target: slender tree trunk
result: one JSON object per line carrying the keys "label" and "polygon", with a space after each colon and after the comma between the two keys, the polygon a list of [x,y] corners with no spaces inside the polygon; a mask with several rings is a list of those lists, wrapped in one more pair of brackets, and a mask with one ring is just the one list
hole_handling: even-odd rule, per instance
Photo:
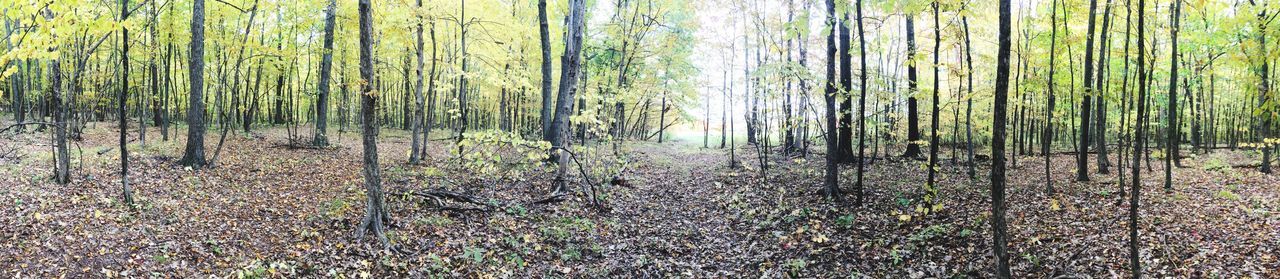
{"label": "slender tree trunk", "polygon": [[542,94],[540,115],[541,127],[544,140],[548,141],[552,141],[550,129],[552,118],[553,93],[552,90],[552,74],[551,49],[546,8],[546,0],[538,0],[538,17],[541,52],[541,86]]}
{"label": "slender tree trunk", "polygon": [[973,136],[972,126],[973,92],[973,73],[972,44],[971,46],[969,27],[967,17],[963,16],[961,19],[964,35],[965,59],[967,84],[965,100],[966,101],[965,116],[966,128],[967,170],[967,174],[972,181],[976,176]]}
{"label": "slender tree trunk", "polygon": [[1055,82],[1054,80],[1056,63],[1056,54],[1057,46],[1056,42],[1058,26],[1057,21],[1058,0],[1052,0],[1051,15],[1051,44],[1049,58],[1049,69],[1047,79],[1047,100],[1041,144],[1041,151],[1044,158],[1045,181],[1047,192],[1051,196],[1056,192],[1052,185],[1052,178],[1050,172],[1051,157],[1050,148],[1053,138],[1053,124],[1055,104],[1055,98],[1054,94]]}
{"label": "slender tree trunk", "polygon": [[[129,65],[128,61],[129,43],[129,35],[127,26],[122,24],[120,38],[121,47],[120,66],[120,83],[117,98],[118,102],[120,162],[121,172],[122,197],[125,203],[131,207],[133,206],[133,200],[132,193],[128,178],[128,168],[127,127],[127,121],[126,106],[129,87],[128,82]],[[129,0],[120,0],[120,16],[119,20],[122,22],[127,20],[129,14],[128,7]]]}
{"label": "slender tree trunk", "polygon": [[863,184],[865,164],[865,129],[867,86],[867,70],[866,47],[865,32],[863,24],[863,0],[856,0],[857,25],[859,40],[860,62],[860,71],[859,75],[860,83],[860,92],[858,114],[858,155],[856,158],[858,167],[855,188],[857,195],[855,206],[861,206],[863,201]]}
{"label": "slender tree trunk", "polygon": [[1110,32],[1112,1],[1108,0],[1104,6],[1103,20],[1100,31],[1100,36],[1098,54],[1096,81],[1094,88],[1098,93],[1095,99],[1096,105],[1094,109],[1094,113],[1096,117],[1094,131],[1095,144],[1097,152],[1097,166],[1099,174],[1109,174],[1109,163],[1106,141],[1106,125],[1107,113],[1105,103],[1107,89],[1105,81],[1109,79],[1108,47],[1109,43],[1108,36]]}
{"label": "slender tree trunk", "polygon": [[[52,97],[53,113],[55,125],[54,142],[56,154],[54,170],[55,183],[65,185],[71,181],[69,170],[70,160],[67,142],[67,111],[62,83],[60,62],[58,58],[53,58],[48,63],[49,72],[48,76],[50,96]],[[23,127],[23,120],[21,114],[24,104],[20,101],[23,97],[19,95],[15,118],[20,132]],[[51,9],[45,8],[44,17],[51,22],[55,18]],[[48,51],[52,53],[58,53],[58,44],[50,44]],[[56,33],[52,41],[56,42]],[[22,94],[20,90],[17,94]]]}
{"label": "slender tree trunk", "polygon": [[939,7],[941,4],[936,1],[932,5],[935,22],[935,43],[933,56],[934,84],[932,95],[930,152],[929,156],[927,180],[924,193],[924,203],[926,206],[925,212],[931,212],[933,204],[936,204],[938,186],[935,183],[939,148],[938,125],[939,127],[940,101],[940,79],[939,64],[941,38],[940,37],[941,31]]}
{"label": "slender tree trunk", "polygon": [[1172,174],[1173,162],[1177,160],[1180,142],[1178,118],[1179,112],[1177,105],[1177,89],[1179,52],[1178,49],[1178,33],[1179,29],[1181,1],[1175,0],[1170,8],[1171,10],[1170,20],[1171,24],[1170,32],[1171,44],[1170,77],[1168,85],[1168,123],[1166,127],[1167,137],[1166,149],[1170,151],[1165,157],[1165,176],[1164,187],[1166,191],[1172,190]]}
{"label": "slender tree trunk", "polygon": [[[361,86],[361,110],[363,157],[363,173],[367,200],[366,204],[365,215],[356,231],[356,239],[363,239],[366,233],[372,233],[385,247],[390,245],[384,230],[384,222],[390,220],[385,208],[381,184],[377,150],[377,137],[379,128],[375,114],[378,98],[373,89],[373,82],[363,82]],[[360,0],[358,9],[360,33],[359,37],[360,49],[360,72],[362,80],[369,81],[374,79],[372,40],[373,29],[370,0]]]}
{"label": "slender tree trunk", "polygon": [[1139,257],[1138,219],[1139,201],[1141,194],[1141,172],[1140,161],[1142,157],[1139,152],[1143,152],[1145,140],[1145,128],[1146,116],[1141,112],[1146,110],[1146,102],[1142,101],[1146,99],[1147,91],[1146,72],[1145,29],[1145,0],[1138,0],[1137,48],[1138,56],[1137,66],[1139,86],[1138,92],[1137,107],[1139,114],[1133,149],[1135,153],[1131,167],[1132,179],[1129,209],[1129,260],[1132,279],[1137,279],[1141,277],[1141,263]]}
{"label": "slender tree trunk", "polygon": [[[1094,68],[1093,57],[1093,52],[1097,4],[1097,0],[1090,0],[1089,16],[1088,19],[1083,78],[1084,92],[1081,103],[1081,109],[1079,113],[1081,120],[1079,128],[1080,133],[1080,137],[1078,138],[1076,160],[1077,165],[1076,176],[1076,181],[1089,181],[1088,168],[1088,156],[1089,144],[1092,137],[1090,137],[1090,117],[1093,113],[1091,108],[1092,102],[1091,95],[1097,94],[1097,88],[1093,88]],[[1099,99],[1103,98],[1099,94]]]}

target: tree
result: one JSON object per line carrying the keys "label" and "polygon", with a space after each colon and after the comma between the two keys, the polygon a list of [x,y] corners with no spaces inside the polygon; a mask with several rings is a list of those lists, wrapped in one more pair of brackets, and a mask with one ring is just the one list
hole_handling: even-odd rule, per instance
{"label": "tree", "polygon": [[[129,45],[129,35],[127,25],[121,25],[120,44],[121,42],[120,69],[120,84],[117,95],[118,109],[119,140],[122,195],[124,202],[131,207],[133,206],[133,200],[128,178],[127,124],[126,106],[129,87],[128,83],[129,67],[128,59]],[[120,0],[120,15],[119,19],[122,23],[127,20],[129,13],[129,0]]]}
{"label": "tree", "polygon": [[1146,58],[1145,41],[1145,0],[1138,0],[1137,47],[1138,56],[1137,63],[1138,81],[1139,85],[1137,102],[1138,118],[1138,124],[1135,128],[1133,147],[1133,161],[1131,165],[1132,181],[1129,208],[1129,259],[1132,278],[1141,278],[1141,264],[1139,259],[1138,234],[1138,217],[1139,199],[1141,195],[1141,169],[1140,165],[1145,139],[1145,125],[1147,114],[1142,112],[1147,110],[1145,101],[1147,94],[1148,83],[1145,82],[1147,73],[1145,69]]}
{"label": "tree", "polygon": [[858,168],[855,186],[855,190],[857,193],[857,200],[855,205],[861,206],[863,199],[863,182],[865,158],[865,128],[867,88],[867,70],[866,47],[865,33],[863,25],[862,0],[856,0],[857,24],[860,48],[860,91],[858,115],[858,155],[856,159]]}
{"label": "tree", "polygon": [[1171,50],[1170,77],[1168,85],[1168,125],[1166,126],[1167,138],[1166,148],[1169,152],[1165,158],[1165,175],[1164,188],[1167,192],[1172,189],[1172,168],[1175,166],[1173,162],[1178,160],[1179,140],[1179,132],[1177,98],[1178,63],[1179,59],[1178,40],[1178,35],[1180,19],[1181,1],[1175,0],[1171,6],[1170,25]]}
{"label": "tree", "polygon": [[1099,174],[1109,174],[1109,163],[1106,141],[1106,122],[1107,116],[1106,105],[1106,88],[1103,83],[1109,78],[1108,74],[1108,46],[1110,42],[1108,40],[1108,34],[1110,33],[1112,1],[1108,0],[1105,6],[1103,17],[1103,21],[1100,33],[1100,44],[1098,49],[1097,74],[1095,78],[1096,83],[1094,87],[1098,93],[1094,110],[1096,115],[1095,119],[1095,144],[1097,151],[1097,166]]}
{"label": "tree", "polygon": [[851,92],[852,88],[852,74],[850,46],[849,13],[847,9],[842,9],[838,11],[842,16],[841,22],[838,26],[839,30],[839,63],[840,67],[839,72],[840,115],[837,141],[838,145],[836,151],[829,151],[835,153],[846,162],[853,160],[852,155],[852,121],[853,117],[852,110],[852,104],[853,96]]}
{"label": "tree", "polygon": [[182,158],[179,162],[183,165],[195,168],[200,168],[206,165],[204,146],[204,136],[205,132],[203,83],[204,71],[204,15],[205,9],[204,0],[193,0],[190,47],[188,55],[189,59],[189,92],[187,112],[187,140]]}
{"label": "tree", "polygon": [[[70,183],[70,158],[67,141],[67,105],[65,101],[64,90],[62,89],[61,68],[59,59],[55,58],[48,62],[49,72],[50,96],[52,97],[53,113],[55,125],[54,138],[56,157],[54,161],[54,179],[56,183],[64,185]],[[22,104],[18,103],[14,118],[20,133],[23,127]],[[46,20],[53,21],[54,17],[52,10],[46,7],[43,12]],[[58,44],[50,44],[48,51],[52,53],[58,51]],[[19,94],[16,98],[23,98]],[[54,38],[56,42],[56,32]]]}
{"label": "tree", "polygon": [[1054,93],[1055,85],[1055,79],[1054,81],[1057,52],[1057,33],[1058,27],[1057,20],[1058,0],[1051,0],[1051,33],[1048,71],[1047,82],[1047,102],[1045,112],[1045,121],[1042,134],[1041,145],[1041,152],[1044,157],[1045,183],[1047,192],[1051,197],[1055,192],[1052,183],[1050,168],[1050,146],[1053,139],[1053,123],[1055,107],[1055,97]]}
{"label": "tree", "polygon": [[538,15],[541,52],[541,79],[540,83],[542,92],[541,109],[541,127],[543,136],[545,141],[552,141],[551,125],[552,117],[552,74],[551,49],[547,15],[546,10],[546,0],[538,0]]}
{"label": "tree", "polygon": [[993,106],[992,143],[991,150],[992,164],[990,176],[991,184],[990,188],[991,202],[991,219],[993,246],[993,252],[996,258],[996,278],[1011,278],[1007,248],[1007,231],[1005,217],[1006,208],[1005,199],[1005,145],[1007,105],[1009,86],[1010,53],[1011,45],[1010,35],[1011,31],[1011,5],[1009,0],[999,0],[999,43],[997,57],[997,68]]}
{"label": "tree", "polygon": [[907,100],[908,118],[908,137],[907,147],[903,157],[914,158],[920,157],[922,153],[919,145],[920,137],[917,103],[917,99],[915,95],[918,91],[917,76],[917,67],[915,62],[916,48],[914,25],[914,15],[909,12],[906,16],[906,29],[907,53],[908,79],[908,96]]}
{"label": "tree", "polygon": [[933,54],[934,86],[932,94],[931,133],[927,180],[924,193],[923,202],[926,207],[925,212],[930,212],[937,199],[936,171],[938,158],[939,145],[938,126],[939,126],[940,102],[939,91],[941,91],[940,84],[939,61],[941,40],[940,9],[940,3],[935,1],[932,6],[934,16],[935,38],[935,44]]}
{"label": "tree", "polygon": [[360,0],[358,9],[359,15],[359,22],[360,72],[362,80],[361,87],[361,112],[363,159],[363,173],[366,192],[366,205],[365,214],[356,232],[356,239],[363,239],[366,233],[372,233],[385,247],[390,245],[384,231],[384,223],[390,220],[385,208],[381,184],[377,150],[377,138],[379,127],[375,113],[378,100],[378,93],[374,91],[372,80],[374,80],[372,37],[373,31],[371,9],[371,0]]}
{"label": "tree", "polygon": [[1088,22],[1087,27],[1083,79],[1084,93],[1082,98],[1080,114],[1081,124],[1079,128],[1080,136],[1078,139],[1076,158],[1077,167],[1076,174],[1076,181],[1089,181],[1088,170],[1088,148],[1091,139],[1090,134],[1091,99],[1091,95],[1096,94],[1098,88],[1093,88],[1093,51],[1097,0],[1090,0]]}
{"label": "tree", "polygon": [[827,35],[827,48],[826,55],[827,59],[826,86],[824,93],[824,98],[827,130],[825,139],[827,152],[826,156],[823,194],[826,198],[837,199],[841,198],[840,190],[838,184],[837,153],[836,155],[838,136],[833,132],[837,130],[836,111],[836,97],[839,92],[837,88],[836,77],[836,53],[837,49],[836,38],[836,27],[838,23],[835,14],[836,10],[834,0],[826,0],[827,12],[827,24],[829,31]]}
{"label": "tree", "polygon": [[[424,42],[423,35],[423,19],[421,15],[418,15],[415,33],[416,42],[415,47],[415,55],[417,60],[416,67],[416,81],[414,90],[415,100],[415,106],[412,123],[411,151],[409,161],[412,164],[419,163],[425,153],[427,138],[422,134],[424,129],[423,121],[425,120],[423,86],[424,85],[423,74],[425,61],[423,55]],[[421,9],[423,5],[421,0],[416,0],[417,8]]]}
{"label": "tree", "polygon": [[552,142],[553,149],[558,151],[558,165],[556,176],[555,186],[552,191],[553,195],[565,194],[568,190],[565,179],[568,168],[569,153],[567,147],[568,139],[569,116],[572,108],[581,59],[583,28],[585,24],[585,0],[570,0],[570,13],[566,21],[567,34],[564,39],[565,51],[561,59],[561,72],[559,88],[557,94],[555,118],[552,123],[552,128],[556,137]]}
{"label": "tree", "polygon": [[[325,15],[325,22],[322,55],[321,62],[319,66],[319,74],[318,93],[315,106],[316,106],[315,132],[312,144],[316,146],[326,146],[329,144],[326,133],[328,110],[328,101],[330,90],[330,84],[332,68],[335,21],[336,16],[337,4],[336,0],[330,0]],[[413,144],[416,150],[417,143],[416,132],[414,136]],[[419,38],[421,28],[419,25]],[[419,89],[419,100],[421,95]]]}

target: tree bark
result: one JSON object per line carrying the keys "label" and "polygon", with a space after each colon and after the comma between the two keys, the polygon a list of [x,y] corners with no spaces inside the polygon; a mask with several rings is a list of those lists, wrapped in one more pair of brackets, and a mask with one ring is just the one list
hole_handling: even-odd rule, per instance
{"label": "tree bark", "polygon": [[1097,92],[1097,88],[1093,88],[1093,61],[1094,55],[1093,51],[1097,0],[1090,0],[1086,38],[1086,42],[1083,78],[1084,92],[1081,104],[1081,109],[1079,113],[1081,120],[1079,128],[1080,135],[1077,145],[1076,161],[1077,165],[1076,170],[1076,181],[1089,181],[1088,168],[1088,151],[1091,138],[1090,133],[1091,124],[1090,120],[1092,103],[1091,96]]}
{"label": "tree bark", "polygon": [[917,73],[917,67],[915,62],[916,46],[914,27],[914,15],[907,14],[906,17],[907,55],[908,75],[908,96],[907,100],[908,116],[908,139],[906,150],[902,157],[915,158],[920,157],[922,154],[919,144],[920,139],[917,98],[914,96],[918,92]]}
{"label": "tree bark", "polygon": [[[127,121],[126,106],[129,88],[128,81],[129,65],[128,61],[129,43],[129,35],[127,25],[121,25],[120,44],[121,42],[120,69],[120,84],[117,97],[118,105],[119,140],[122,194],[122,197],[126,205],[133,207],[133,200],[131,190],[128,179],[128,166],[127,129]],[[129,0],[120,0],[120,15],[119,20],[122,22],[127,20],[129,14],[128,7]]]}
{"label": "tree bark", "polygon": [[1007,104],[1009,84],[1009,57],[1011,46],[1010,34],[1011,30],[1011,5],[1009,0],[1000,0],[999,7],[999,43],[997,57],[997,68],[993,106],[994,107],[992,128],[993,132],[992,145],[992,168],[990,176],[991,184],[991,219],[993,246],[993,252],[996,259],[995,276],[1002,279],[1011,277],[1007,247],[1007,230],[1005,220],[1005,214],[1007,206],[1005,202],[1005,144]]}
{"label": "tree bark", "polygon": [[552,109],[553,95],[552,88],[552,72],[551,49],[546,8],[546,0],[538,0],[538,11],[539,29],[541,52],[541,86],[542,94],[540,115],[541,127],[544,140],[548,141],[552,141],[552,135],[550,131],[552,118]]}
{"label": "tree bark", "polygon": [[1134,136],[1133,149],[1134,154],[1131,169],[1132,179],[1129,209],[1129,239],[1128,243],[1130,268],[1132,278],[1137,279],[1141,277],[1141,263],[1139,259],[1138,234],[1138,219],[1139,199],[1141,195],[1141,166],[1140,166],[1145,138],[1145,130],[1146,114],[1141,112],[1146,111],[1146,99],[1148,83],[1145,82],[1147,73],[1146,69],[1145,30],[1145,0],[1138,0],[1137,48],[1138,56],[1137,63],[1138,81],[1139,85],[1137,102],[1138,116],[1138,122]]}
{"label": "tree bark", "polygon": [[838,137],[836,133],[837,125],[836,97],[839,91],[836,79],[836,54],[837,50],[836,35],[836,25],[840,24],[837,20],[834,0],[826,0],[827,14],[827,25],[830,31],[827,35],[827,48],[826,55],[827,59],[826,86],[824,93],[824,98],[827,129],[825,135],[826,153],[823,195],[827,198],[838,200],[842,199],[838,183],[838,171],[837,167],[838,158],[836,153]]}
{"label": "tree bark", "polygon": [[568,192],[566,178],[568,166],[569,154],[567,150],[569,118],[571,112],[578,79],[577,76],[581,62],[581,52],[583,36],[583,28],[585,24],[585,0],[570,0],[570,13],[566,22],[565,51],[561,59],[561,73],[554,119],[552,123],[552,129],[556,136],[552,142],[552,146],[558,153],[558,166],[555,183],[552,193],[556,195]]}
{"label": "tree bark", "polygon": [[333,49],[335,28],[335,24],[337,5],[336,0],[330,0],[325,16],[325,22],[322,55],[319,72],[318,95],[316,101],[316,109],[315,134],[312,144],[316,146],[326,146],[329,144],[326,133],[328,114],[328,99],[330,91],[330,82],[332,74]]}
{"label": "tree bark", "polygon": [[[373,82],[363,82],[361,86],[361,111],[363,158],[363,173],[367,199],[365,213],[360,225],[357,229],[356,238],[362,240],[366,233],[372,233],[385,247],[390,245],[384,231],[384,222],[389,220],[384,205],[383,193],[381,188],[380,171],[377,150],[377,138],[379,127],[375,114],[377,103],[379,97],[373,90]],[[373,30],[370,0],[360,0],[358,9],[360,33],[359,37],[360,49],[360,72],[362,80],[369,81],[374,79],[372,39]]]}

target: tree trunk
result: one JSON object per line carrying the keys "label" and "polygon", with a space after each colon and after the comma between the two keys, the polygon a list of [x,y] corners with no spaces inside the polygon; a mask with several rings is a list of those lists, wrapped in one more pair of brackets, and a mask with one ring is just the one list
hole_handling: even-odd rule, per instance
{"label": "tree trunk", "polygon": [[857,27],[859,38],[860,64],[860,70],[859,74],[860,84],[860,89],[858,109],[858,154],[856,158],[858,167],[856,180],[855,184],[856,198],[855,206],[861,206],[864,200],[863,189],[863,182],[866,162],[865,157],[865,144],[866,130],[865,128],[867,88],[867,68],[865,30],[863,24],[863,0],[856,0]]}
{"label": "tree trunk", "polygon": [[1139,201],[1141,194],[1141,154],[1145,140],[1145,128],[1146,116],[1142,112],[1146,110],[1146,102],[1142,101],[1146,99],[1147,91],[1146,72],[1145,29],[1145,0],[1138,0],[1137,49],[1138,54],[1137,65],[1139,87],[1138,91],[1137,108],[1139,113],[1138,122],[1134,136],[1133,149],[1134,154],[1131,169],[1132,179],[1129,209],[1129,240],[1128,244],[1130,269],[1132,278],[1137,279],[1141,277],[1141,263],[1139,259],[1138,217]]}
{"label": "tree trunk", "polygon": [[552,83],[552,72],[551,49],[546,8],[546,0],[538,0],[538,11],[539,29],[541,52],[541,86],[542,94],[540,115],[541,127],[544,140],[548,141],[552,141],[550,129],[552,118],[552,104],[553,100]]}
{"label": "tree trunk", "polygon": [[[1076,160],[1077,165],[1076,176],[1076,181],[1089,181],[1088,168],[1088,154],[1089,144],[1091,139],[1090,134],[1091,123],[1090,121],[1092,100],[1091,95],[1097,94],[1097,88],[1092,88],[1094,75],[1093,68],[1093,51],[1097,0],[1090,0],[1089,13],[1087,28],[1083,80],[1084,92],[1081,103],[1081,109],[1079,113],[1081,120],[1079,128],[1080,133],[1080,137],[1078,138]],[[1103,98],[1099,95],[1099,99]]]}
{"label": "tree trunk", "polygon": [[914,27],[914,15],[909,15],[906,15],[907,56],[908,74],[908,96],[907,100],[908,112],[908,137],[907,147],[903,157],[914,158],[920,157],[921,153],[919,144],[920,138],[917,99],[914,94],[918,91],[917,76],[917,67],[915,62],[916,46]]}
{"label": "tree trunk", "polygon": [[1011,5],[1009,0],[1000,0],[999,7],[999,44],[997,56],[997,68],[994,97],[992,152],[992,168],[990,176],[991,184],[990,190],[991,196],[991,219],[993,246],[993,252],[996,259],[996,278],[1011,278],[1007,249],[1007,237],[1005,218],[1006,207],[1005,200],[1005,138],[1008,90],[1009,86],[1009,57],[1011,46],[1010,34],[1011,28]]}
{"label": "tree trunk", "polygon": [[570,0],[570,13],[566,22],[567,33],[565,37],[565,51],[561,61],[561,73],[559,87],[557,94],[555,118],[552,123],[552,129],[555,135],[551,144],[558,152],[558,167],[554,187],[551,192],[556,195],[568,192],[566,179],[568,166],[569,154],[567,150],[569,118],[572,108],[581,58],[581,52],[583,36],[583,28],[585,24],[585,0]]}
{"label": "tree trunk", "polygon": [[836,152],[838,138],[836,134],[837,124],[836,97],[839,91],[836,79],[836,54],[837,50],[836,35],[836,27],[839,23],[835,15],[836,10],[834,0],[826,0],[827,14],[827,23],[828,29],[826,58],[827,56],[826,87],[824,93],[824,98],[827,128],[825,133],[826,153],[823,195],[827,198],[838,200],[842,199],[838,183],[838,174],[837,164],[838,160]]}
{"label": "tree trunk", "polygon": [[[378,96],[373,92],[373,83],[363,82],[361,86],[361,111],[363,158],[363,173],[367,199],[365,213],[360,225],[357,229],[356,238],[361,239],[368,233],[372,233],[385,246],[390,246],[384,231],[384,222],[390,220],[385,209],[380,177],[377,149],[377,136],[379,128],[375,114]],[[359,4],[360,50],[360,70],[361,78],[366,81],[374,80],[374,72],[372,60],[372,35],[373,31],[370,0],[360,0]]]}
{"label": "tree trunk", "polygon": [[[120,83],[117,96],[118,106],[119,141],[122,193],[122,197],[126,205],[133,207],[133,200],[131,190],[128,179],[128,162],[127,133],[127,121],[126,106],[129,87],[128,82],[129,65],[128,61],[129,43],[128,27],[122,24],[120,38],[121,47],[120,66]],[[129,15],[128,6],[129,0],[120,0],[120,21],[126,21]]]}
{"label": "tree trunk", "polygon": [[939,61],[940,55],[941,33],[940,26],[940,3],[935,1],[932,6],[935,22],[935,43],[933,56],[934,86],[932,94],[931,125],[931,136],[929,148],[930,149],[928,165],[927,181],[922,202],[926,205],[925,213],[931,212],[933,204],[937,204],[937,190],[939,187],[935,184],[938,160],[939,144],[938,128],[939,124],[940,104],[940,74],[939,69],[941,65]]}
{"label": "tree trunk", "polygon": [[325,16],[325,22],[322,55],[319,72],[318,95],[316,101],[316,108],[315,133],[312,144],[316,146],[326,146],[329,144],[326,133],[328,114],[328,99],[330,91],[330,84],[332,68],[336,12],[337,6],[336,0],[330,0]]}
{"label": "tree trunk", "polygon": [[1055,74],[1057,47],[1056,42],[1058,26],[1057,21],[1058,0],[1051,0],[1051,45],[1049,54],[1050,58],[1047,80],[1047,101],[1045,114],[1045,122],[1043,126],[1043,132],[1041,136],[1041,150],[1045,162],[1044,169],[1047,193],[1051,196],[1055,193],[1052,183],[1052,179],[1050,171],[1051,159],[1050,146],[1053,140],[1053,123],[1055,107],[1055,94],[1054,96],[1055,83],[1054,78]]}
{"label": "tree trunk", "polygon": [[1173,163],[1178,157],[1178,153],[1180,142],[1178,118],[1179,112],[1177,105],[1177,89],[1179,52],[1178,49],[1178,33],[1179,29],[1181,1],[1175,0],[1171,7],[1171,25],[1170,32],[1171,44],[1170,77],[1168,85],[1168,123],[1166,127],[1167,137],[1166,149],[1169,151],[1165,157],[1165,174],[1164,189],[1169,192],[1172,188],[1172,173]]}
{"label": "tree trunk", "polygon": [[853,111],[852,104],[853,98],[852,91],[852,75],[850,35],[849,24],[851,23],[848,9],[838,11],[841,15],[841,22],[838,26],[839,33],[838,37],[839,43],[839,79],[838,100],[840,100],[839,107],[839,128],[831,131],[837,133],[837,149],[833,151],[842,162],[851,162],[856,158],[852,158],[852,131]]}
{"label": "tree trunk", "polygon": [[[67,142],[67,104],[63,101],[65,97],[62,90],[61,69],[59,60],[55,58],[49,60],[49,72],[48,78],[50,85],[50,96],[52,97],[53,113],[55,125],[55,133],[54,142],[56,154],[54,172],[55,181],[59,184],[65,185],[70,182],[70,175],[69,171],[70,159]],[[18,107],[15,117],[17,121],[19,131],[23,129],[21,112],[23,104],[20,102],[15,106]],[[54,14],[47,7],[44,11],[45,18],[51,22],[54,18]],[[50,44],[48,51],[52,53],[58,53],[57,44]],[[24,97],[20,95],[16,98],[20,101]],[[53,41],[57,41],[55,36]],[[22,94],[19,90],[18,94]]]}

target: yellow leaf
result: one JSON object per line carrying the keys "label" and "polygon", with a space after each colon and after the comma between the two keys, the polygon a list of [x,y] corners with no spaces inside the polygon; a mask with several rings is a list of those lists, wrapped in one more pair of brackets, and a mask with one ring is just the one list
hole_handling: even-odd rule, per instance
{"label": "yellow leaf", "polygon": [[1054,211],[1057,211],[1061,209],[1059,204],[1056,198],[1054,199],[1050,199],[1050,209]]}
{"label": "yellow leaf", "polygon": [[898,217],[898,219],[902,222],[908,222],[912,219],[911,215],[905,214],[900,214]]}

